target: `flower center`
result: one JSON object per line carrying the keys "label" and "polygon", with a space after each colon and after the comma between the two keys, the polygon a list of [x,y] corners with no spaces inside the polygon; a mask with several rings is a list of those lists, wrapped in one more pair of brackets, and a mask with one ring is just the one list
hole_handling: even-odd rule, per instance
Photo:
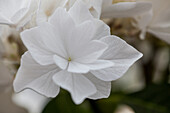
{"label": "flower center", "polygon": [[69,62],[72,60],[69,56],[68,61]]}
{"label": "flower center", "polygon": [[112,0],[112,4],[114,4],[122,2],[136,2],[136,0]]}

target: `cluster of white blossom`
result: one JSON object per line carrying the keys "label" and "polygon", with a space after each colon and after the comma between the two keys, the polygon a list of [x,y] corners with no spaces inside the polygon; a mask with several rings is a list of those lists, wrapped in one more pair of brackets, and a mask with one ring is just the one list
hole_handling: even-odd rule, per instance
{"label": "cluster of white blossom", "polygon": [[107,98],[109,96],[111,88],[111,81],[115,80],[123,76],[132,64],[142,57],[142,53],[139,52],[134,48],[123,40],[116,36],[111,35],[109,26],[100,19],[107,18],[119,18],[130,17],[135,19],[133,25],[141,30],[141,38],[145,38],[145,33],[149,32],[161,39],[170,43],[170,0],[0,0],[0,36],[2,40],[8,36],[12,32],[11,29],[15,29],[20,35],[21,39],[28,50],[21,58],[21,65],[17,73],[13,83],[14,89],[17,93],[25,89],[31,89],[47,97],[57,97],[61,87],[62,88],[70,92],[73,100],[77,104],[82,103],[86,98],[93,99]]}

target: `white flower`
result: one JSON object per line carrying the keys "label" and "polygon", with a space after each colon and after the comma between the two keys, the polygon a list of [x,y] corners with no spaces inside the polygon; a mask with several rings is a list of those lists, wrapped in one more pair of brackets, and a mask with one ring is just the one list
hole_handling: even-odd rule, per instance
{"label": "white flower", "polygon": [[1,99],[0,104],[0,113],[28,113],[28,111],[23,108],[19,107],[18,105],[13,102],[12,97],[13,91],[11,87],[11,90],[7,92],[3,92],[5,93],[0,92],[1,93],[0,96],[0,101]]}
{"label": "white flower", "polygon": [[151,3],[146,1],[129,0],[128,0],[103,0],[103,5],[101,17],[104,18],[109,18],[113,17],[111,18],[126,17],[130,17],[138,15],[148,11],[151,9]]}
{"label": "white flower", "polygon": [[73,6],[75,2],[83,1],[85,3],[93,17],[98,18],[110,18],[115,17],[113,18],[122,17],[131,17],[135,15],[138,15],[149,10],[151,7],[151,3],[149,2],[137,2],[134,0],[41,0],[41,2],[38,13],[37,14],[37,24],[39,24],[43,22],[48,21],[48,18],[52,15],[56,8],[61,7],[63,7],[67,9],[68,10]]}
{"label": "white flower", "polygon": [[[135,15],[138,15],[142,13],[146,12],[151,9],[151,3],[149,2],[144,1],[128,0],[81,0],[86,4],[90,11],[92,15],[96,18],[100,18],[101,15],[101,18],[110,18],[127,17],[131,17]],[[66,7],[69,9],[75,2],[80,0],[68,0]]]}
{"label": "white flower", "polygon": [[76,1],[83,1],[87,6],[91,13],[95,18],[99,18],[101,14],[102,2],[102,0],[39,0],[41,1],[40,5],[39,10],[37,13],[36,20],[36,22],[38,25],[42,23],[43,22],[49,21],[48,20],[48,19],[54,12],[58,7],[63,7],[67,9],[68,10],[73,6]]}
{"label": "white flower", "polygon": [[101,13],[102,5],[103,0],[67,0],[67,4],[64,6],[68,9],[70,9],[76,1],[82,1],[86,4],[92,15],[96,18],[100,18]]}
{"label": "white flower", "polygon": [[42,112],[44,108],[51,99],[48,99],[48,98],[41,95],[29,89],[28,89],[26,90],[25,90],[19,93],[15,94],[13,94],[12,98],[13,102],[20,106],[24,108],[29,112],[27,113],[42,113]]}
{"label": "white flower", "polygon": [[60,7],[64,7],[67,1],[68,0],[40,0],[39,8],[37,12],[36,19],[37,24],[42,24],[40,23],[48,21],[48,18],[53,14],[56,9],[56,8]]}
{"label": "white flower", "polygon": [[34,0],[0,0],[0,24],[11,25],[9,26],[14,27],[18,29],[19,30],[30,21],[33,14],[38,4],[38,3],[36,4]]}
{"label": "white flower", "polygon": [[145,37],[145,33],[148,32],[165,41],[170,44],[170,1],[168,0],[148,0],[148,1],[152,2],[153,8],[149,11],[146,13],[139,16],[135,17],[136,22],[137,22],[135,26],[139,28],[141,31],[141,36],[140,36],[143,40]]}
{"label": "white flower", "polygon": [[58,8],[55,12],[49,19],[49,23],[44,23],[37,27],[23,32],[21,34],[22,39],[28,50],[22,57],[21,66],[18,72],[14,81],[14,88],[16,92],[20,91],[27,88],[33,89],[39,93],[48,97],[55,97],[59,92],[60,87],[64,88],[70,92],[74,102],[79,105],[86,98],[94,99],[105,98],[109,97],[111,86],[111,81],[120,78],[128,69],[132,64],[143,55],[129,45],[124,41],[115,36],[111,36],[109,27],[101,21],[93,18],[87,7],[80,1],[75,3],[71,9],[67,12],[62,8]]}

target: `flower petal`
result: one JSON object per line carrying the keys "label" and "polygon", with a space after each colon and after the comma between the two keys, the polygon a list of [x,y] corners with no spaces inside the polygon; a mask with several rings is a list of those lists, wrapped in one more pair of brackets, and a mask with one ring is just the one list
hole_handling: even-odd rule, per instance
{"label": "flower petal", "polygon": [[[48,23],[44,22],[43,25],[42,23],[38,29],[40,29],[36,32],[41,33],[41,37],[46,48],[48,48],[48,50],[49,50],[53,53],[58,55],[59,56],[64,57],[68,57],[67,51],[66,50],[67,48],[65,46],[65,41],[62,36],[62,32],[61,34],[58,30],[57,31],[55,27]],[[43,31],[45,32],[42,32]]]}
{"label": "flower petal", "polygon": [[90,70],[98,70],[108,68],[113,66],[115,64],[111,61],[107,60],[98,60],[94,62],[89,64],[85,64],[89,67],[90,67]]}
{"label": "flower petal", "polygon": [[33,28],[29,30],[26,30],[20,34],[21,36],[21,38],[23,42],[27,48],[30,52],[32,56],[39,64],[43,65],[47,65],[52,64],[54,63],[53,59],[53,55],[54,53],[47,48],[50,46],[50,47],[53,45],[51,45],[46,46],[43,40],[43,36],[45,38],[53,37],[55,40],[54,34],[51,30],[50,26],[42,27],[41,26],[39,27]]}
{"label": "flower petal", "polygon": [[41,0],[41,4],[40,4],[38,12],[36,16],[36,21],[38,25],[39,25],[44,22],[47,22],[49,17],[51,16],[58,7],[62,7],[66,4],[67,0]]}
{"label": "flower petal", "polygon": [[151,21],[153,17],[153,12],[154,11],[150,10],[146,13],[144,13],[138,16],[134,17],[134,18],[136,22],[137,23],[132,23],[134,26],[140,29],[141,29],[140,39],[141,37],[141,39],[145,39],[145,35],[146,33],[147,27]]}
{"label": "flower petal", "polygon": [[48,97],[54,97],[58,95],[59,91],[59,86],[56,85],[52,80],[52,76],[60,70],[57,66],[54,65],[42,66],[35,62],[35,61],[32,57],[29,52],[27,52],[22,56],[21,65],[21,66],[18,71],[15,79],[13,84],[14,88],[15,91],[18,92],[28,88],[29,89],[31,89],[39,93]]}
{"label": "flower petal", "polygon": [[4,16],[5,15],[0,14],[0,24],[13,25],[13,24],[9,19]]}
{"label": "flower petal", "polygon": [[[25,16],[29,9],[30,8],[23,8],[21,9],[15,13],[11,19],[12,22],[16,24],[17,23]],[[31,3],[31,0],[30,1]]]}
{"label": "flower petal", "polygon": [[110,35],[110,27],[102,21],[97,19],[93,19],[93,21],[95,25],[95,34],[93,38],[95,40],[97,40],[109,35]]}
{"label": "flower petal", "polygon": [[108,18],[112,17],[115,18],[126,17],[130,17],[138,15],[143,13],[146,12],[152,8],[152,4],[150,2],[146,2],[142,1],[143,2],[138,1],[140,2],[122,2],[114,4],[109,6],[110,5],[103,6],[103,8],[101,17],[104,18]]}
{"label": "flower petal", "polygon": [[60,8],[57,8],[53,14],[49,19],[49,23],[55,27],[56,31],[57,31],[60,33],[61,31],[62,37],[64,39],[67,37],[69,37],[72,31],[71,29],[75,28],[75,24],[72,18],[67,11],[63,8],[59,7]]}
{"label": "flower petal", "polygon": [[89,20],[93,19],[93,17],[90,12],[86,4],[80,0],[77,0],[71,8],[70,7],[69,13],[72,17],[73,18],[75,23],[78,24],[79,24],[87,20]]}
{"label": "flower petal", "polygon": [[[153,29],[148,29],[148,32],[152,33],[154,35],[158,38],[165,41],[170,44],[170,27],[169,29],[165,28],[162,28],[161,31],[158,27],[157,29],[155,28],[151,28]],[[164,30],[166,31],[163,31]],[[168,32],[168,30],[169,30],[169,31]]]}
{"label": "flower petal", "polygon": [[68,64],[68,60],[65,59],[59,56],[55,55],[53,57],[54,61],[58,67],[59,66],[61,69],[65,70],[67,68]]}
{"label": "flower petal", "polygon": [[92,21],[85,21],[87,22],[83,22],[83,23],[76,26],[75,29],[73,27],[72,34],[65,40],[67,40],[66,42],[68,51],[70,55],[71,56],[77,53],[78,53],[77,49],[84,48],[84,46],[88,46],[86,45],[91,41],[92,41],[94,34],[94,29],[95,31],[94,25]]}
{"label": "flower petal", "polygon": [[93,74],[98,78],[105,81],[110,81],[115,80],[121,77],[128,69],[132,64],[140,58],[142,57],[142,54],[135,49],[131,46],[126,43],[126,42],[115,36],[110,36],[112,37],[106,37],[102,39],[100,39],[109,45],[109,47],[108,48],[101,57],[101,59],[109,60],[113,62],[114,64],[114,66],[110,68],[105,69],[97,71],[91,71],[92,73]]}
{"label": "flower petal", "polygon": [[76,104],[79,104],[83,102],[85,98],[86,98],[93,94],[97,91],[95,86],[91,83],[91,81],[84,76],[80,74],[68,73],[70,72],[65,71],[61,71],[57,73],[53,78],[54,82],[58,85],[67,90],[70,92],[73,100]]}
{"label": "flower petal", "polygon": [[80,48],[77,48],[77,54],[74,55],[76,56],[72,57],[76,59],[72,59],[75,61],[81,63],[91,63],[97,60],[103,53],[107,48],[108,47],[107,44],[101,41],[95,40],[92,41],[84,47]]}
{"label": "flower petal", "polygon": [[74,62],[70,62],[68,68],[68,72],[77,73],[85,73],[89,72],[90,68],[86,65],[76,62],[72,61]]}
{"label": "flower petal", "polygon": [[103,81],[97,78],[92,74],[91,73],[87,73],[86,75],[85,73],[85,77],[89,79],[95,86],[97,90],[98,91],[94,94],[88,97],[88,98],[93,99],[94,99],[108,98],[109,94],[110,96],[111,86],[111,82],[109,82]]}
{"label": "flower petal", "polygon": [[93,16],[94,17],[98,19],[99,19],[101,14],[102,4],[103,0],[91,0],[89,1],[91,5],[92,5],[90,9],[89,9],[91,13]]}
{"label": "flower petal", "polygon": [[[2,16],[6,18],[3,20],[7,20],[9,23],[9,24],[13,23],[11,24],[18,24],[19,22],[20,21],[21,21],[28,11],[31,3],[33,1],[31,0],[11,0],[13,1],[9,0],[4,0],[6,1],[0,1],[0,7],[1,7],[0,11],[0,15],[4,15]],[[0,19],[0,23],[2,22]]]}

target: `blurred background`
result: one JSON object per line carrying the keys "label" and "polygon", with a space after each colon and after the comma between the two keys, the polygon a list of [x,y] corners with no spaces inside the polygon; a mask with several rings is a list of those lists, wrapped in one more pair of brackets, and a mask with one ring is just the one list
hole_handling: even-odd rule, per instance
{"label": "blurred background", "polygon": [[0,43],[0,107],[0,113],[170,113],[170,50],[170,46],[166,43],[156,38],[152,35],[148,33],[146,35],[146,39],[142,40],[139,38],[140,30],[131,25],[132,19],[110,19],[102,20],[109,25],[111,29],[111,33],[120,37],[128,43],[137,49],[144,54],[143,58],[142,58],[133,65],[123,77],[118,80],[112,82],[112,91],[110,96],[108,99],[94,100],[90,100],[86,99],[81,105],[76,105],[73,103],[69,93],[63,89],[60,93],[56,98],[50,99],[40,95],[35,92],[31,90],[26,90],[22,92],[17,94],[13,92],[12,82],[14,78],[18,68],[20,65],[20,60],[21,56],[26,50],[22,42],[19,37],[19,33],[17,33],[14,29],[7,27],[3,27],[3,37],[5,37]]}

